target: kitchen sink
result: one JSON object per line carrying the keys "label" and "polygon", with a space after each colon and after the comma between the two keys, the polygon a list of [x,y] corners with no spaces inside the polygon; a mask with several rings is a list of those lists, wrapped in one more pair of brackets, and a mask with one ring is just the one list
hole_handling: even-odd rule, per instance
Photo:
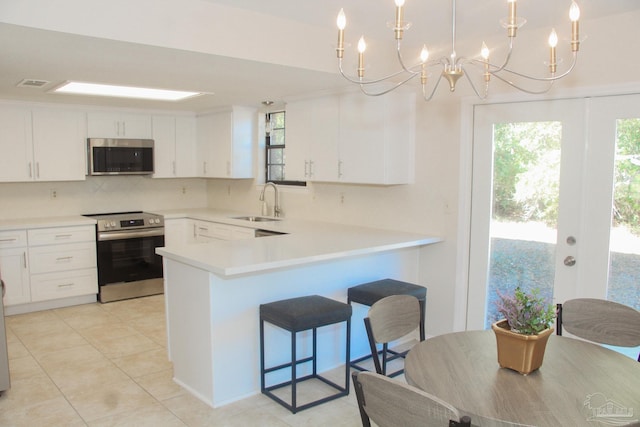
{"label": "kitchen sink", "polygon": [[280,219],[271,218],[267,217],[255,216],[241,216],[239,217],[233,217],[233,219],[243,220],[253,222],[263,222],[280,221]]}

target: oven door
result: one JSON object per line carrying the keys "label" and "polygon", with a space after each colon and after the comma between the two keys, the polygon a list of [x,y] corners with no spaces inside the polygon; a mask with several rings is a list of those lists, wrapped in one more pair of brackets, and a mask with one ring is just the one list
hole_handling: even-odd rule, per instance
{"label": "oven door", "polygon": [[100,286],[116,283],[137,281],[158,278],[162,278],[163,274],[162,263],[162,257],[155,253],[155,248],[164,246],[164,229],[153,229],[136,232],[124,232],[102,233],[98,234],[97,248],[98,282]]}

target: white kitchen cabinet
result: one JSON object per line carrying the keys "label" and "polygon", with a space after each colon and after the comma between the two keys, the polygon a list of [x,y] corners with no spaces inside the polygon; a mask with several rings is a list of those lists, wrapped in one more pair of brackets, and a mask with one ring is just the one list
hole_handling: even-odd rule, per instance
{"label": "white kitchen cabinet", "polygon": [[93,226],[71,226],[27,230],[29,245],[29,264],[31,295],[31,302],[37,302],[54,299],[94,294],[98,293],[97,277],[95,231]]}
{"label": "white kitchen cabinet", "polygon": [[381,97],[368,97],[358,93],[340,96],[340,182],[389,185],[412,183],[414,178],[415,124],[415,95],[410,93],[394,92]]}
{"label": "white kitchen cabinet", "polygon": [[85,117],[83,113],[61,109],[33,109],[3,105],[0,109],[0,181],[8,182],[84,180],[86,172],[85,159]]}
{"label": "white kitchen cabinet", "polygon": [[192,242],[205,243],[215,240],[235,240],[255,238],[255,230],[251,228],[237,226],[221,223],[199,220],[192,220]]}
{"label": "white kitchen cabinet", "polygon": [[286,151],[286,179],[304,181],[323,181],[334,182],[339,179],[339,127],[340,107],[339,98],[335,96],[328,96],[309,100],[296,101],[287,104],[286,115],[285,137]]}
{"label": "white kitchen cabinet", "polygon": [[11,305],[27,303],[31,301],[31,295],[27,260],[28,254],[26,230],[0,231],[0,273],[5,284],[6,292],[4,299],[4,304],[8,306]]}
{"label": "white kitchen cabinet", "polygon": [[33,124],[33,162],[35,166],[34,179],[41,181],[63,181],[84,180],[86,173],[86,116],[83,112],[58,109],[35,109],[32,116]]}
{"label": "white kitchen cabinet", "polygon": [[154,171],[153,178],[195,177],[197,172],[196,165],[197,144],[196,133],[196,117],[153,116],[152,121],[153,138],[155,142],[154,147]]}
{"label": "white kitchen cabinet", "polygon": [[27,108],[8,106],[0,106],[0,181],[6,182],[17,181],[31,181],[33,178],[33,154],[32,137],[31,110]]}
{"label": "white kitchen cabinet", "polygon": [[256,136],[257,110],[252,108],[234,106],[231,110],[219,112],[198,116],[197,120],[198,168],[198,176],[202,177],[225,178],[253,178],[253,143]]}
{"label": "white kitchen cabinet", "polygon": [[165,245],[166,247],[187,243],[189,242],[189,232],[193,229],[189,227],[189,220],[185,218],[175,218],[169,219],[165,218],[164,223],[165,233],[164,237]]}
{"label": "white kitchen cabinet", "polygon": [[148,139],[152,138],[152,129],[151,116],[144,114],[126,113],[104,112],[89,112],[87,118],[87,133],[89,138],[135,138]]}
{"label": "white kitchen cabinet", "polygon": [[391,93],[381,97],[367,97],[360,93],[354,93],[289,102],[287,106],[286,127],[287,179],[321,182],[334,182],[389,185],[412,183],[414,178],[415,116],[415,98],[413,94]]}

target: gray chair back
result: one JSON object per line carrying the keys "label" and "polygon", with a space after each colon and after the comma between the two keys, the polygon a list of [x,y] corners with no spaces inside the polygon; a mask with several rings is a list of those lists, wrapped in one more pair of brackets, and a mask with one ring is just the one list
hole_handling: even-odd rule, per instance
{"label": "gray chair back", "polygon": [[567,301],[559,306],[557,326],[558,334],[561,334],[563,329],[576,336],[594,342],[616,346],[633,347],[640,345],[640,311],[628,306],[614,302],[600,299],[579,298]]}
{"label": "gray chair back", "polygon": [[459,412],[451,405],[435,396],[404,383],[373,372],[359,372],[352,375],[362,421],[364,427],[369,427],[372,420],[378,427],[395,427],[399,426],[408,427],[441,426],[470,426],[470,420],[468,416],[461,420]]}
{"label": "gray chair back", "polygon": [[387,343],[396,340],[405,336],[419,328],[420,324],[420,307],[417,298],[407,295],[394,295],[384,298],[373,304],[369,310],[368,316],[374,338],[377,343]]}

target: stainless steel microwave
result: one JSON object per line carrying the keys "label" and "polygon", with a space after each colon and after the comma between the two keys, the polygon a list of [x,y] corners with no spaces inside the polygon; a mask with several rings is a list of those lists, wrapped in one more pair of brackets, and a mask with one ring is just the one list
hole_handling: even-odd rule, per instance
{"label": "stainless steel microwave", "polygon": [[150,139],[123,139],[89,138],[87,141],[87,155],[88,175],[137,175],[152,174],[154,171],[154,141]]}

